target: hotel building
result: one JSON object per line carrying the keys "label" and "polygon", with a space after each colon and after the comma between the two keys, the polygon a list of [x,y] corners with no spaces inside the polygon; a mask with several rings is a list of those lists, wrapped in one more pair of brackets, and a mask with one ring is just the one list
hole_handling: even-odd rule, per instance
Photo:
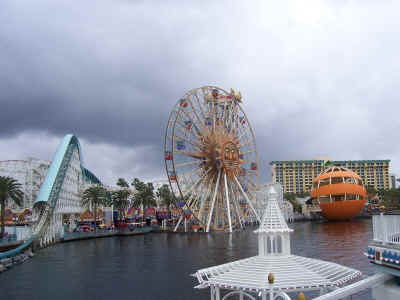
{"label": "hotel building", "polygon": [[[271,179],[272,183],[280,183],[283,187],[284,193],[300,193],[309,192],[313,181],[324,169],[328,159],[317,159],[313,160],[283,161],[274,161],[270,162]],[[390,160],[358,160],[356,161],[330,161],[331,164],[347,168],[357,173],[362,179],[365,186],[371,186],[378,190],[379,189],[389,189],[391,185],[389,173],[389,166]]]}
{"label": "hotel building", "polygon": [[21,184],[21,189],[24,193],[23,201],[21,209],[17,206],[13,201],[7,202],[7,207],[13,209],[21,210],[25,208],[32,208],[34,202],[40,189],[42,183],[47,173],[47,171],[50,165],[49,161],[32,158],[29,158],[25,160],[10,160],[0,161],[0,176],[5,176],[11,177],[18,181],[19,184]]}

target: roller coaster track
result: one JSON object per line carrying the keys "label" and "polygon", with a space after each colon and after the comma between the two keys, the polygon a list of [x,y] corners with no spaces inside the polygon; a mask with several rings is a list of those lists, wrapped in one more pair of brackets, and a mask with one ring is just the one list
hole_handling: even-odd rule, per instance
{"label": "roller coaster track", "polygon": [[77,147],[81,164],[82,175],[84,179],[88,172],[83,166],[79,142],[75,136],[71,135],[66,135],[58,147],[36,200],[34,204],[34,215],[37,216],[37,221],[33,227],[32,234],[23,244],[15,249],[0,253],[0,259],[14,256],[26,248],[30,246],[33,242],[38,240],[43,247],[49,243],[49,239],[45,238],[50,229],[53,216],[59,199],[59,195],[69,166],[71,162],[73,154]]}

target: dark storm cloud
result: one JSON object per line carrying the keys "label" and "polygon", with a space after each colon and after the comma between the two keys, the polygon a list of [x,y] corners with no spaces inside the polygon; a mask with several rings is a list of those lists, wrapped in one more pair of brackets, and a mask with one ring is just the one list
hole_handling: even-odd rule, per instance
{"label": "dark storm cloud", "polygon": [[[162,152],[163,136],[169,113],[176,100],[188,90],[206,84],[218,85],[226,89],[232,87],[240,89],[244,96],[243,106],[255,131],[261,165],[262,181],[266,179],[267,165],[270,160],[309,159],[319,156],[327,156],[333,159],[368,159],[387,158],[400,165],[399,148],[396,135],[400,124],[397,117],[400,62],[397,57],[400,46],[397,41],[399,22],[396,13],[400,7],[397,3],[313,1],[307,7],[300,1],[283,1],[273,5],[259,1],[249,5],[243,2],[121,1],[80,2],[74,5],[69,1],[16,1],[0,2],[0,141],[19,148],[21,136],[39,140],[45,134],[55,140],[70,132],[82,139],[89,167],[111,182],[120,175],[131,177],[159,178],[163,176]],[[33,156],[48,156],[48,152],[36,144],[30,148]],[[26,154],[19,150],[9,152]]]}
{"label": "dark storm cloud", "polygon": [[[157,15],[168,12],[164,6],[157,14],[156,6],[143,7],[143,3],[116,2],[112,5],[100,1],[97,10],[91,13],[91,5],[85,4],[75,8],[66,3],[60,6],[40,1],[34,5],[21,2],[6,4],[3,10],[0,32],[3,50],[0,55],[1,77],[0,88],[2,92],[0,100],[5,108],[0,115],[0,135],[9,136],[25,130],[44,130],[59,135],[71,130],[93,141],[105,141],[118,144],[131,145],[154,144],[161,138],[171,105],[188,89],[199,84],[202,71],[198,71],[186,53],[193,31],[171,21],[170,17]],[[20,18],[29,13],[33,13],[29,19]],[[211,62],[214,69],[220,66]],[[90,15],[82,13],[82,9]]]}

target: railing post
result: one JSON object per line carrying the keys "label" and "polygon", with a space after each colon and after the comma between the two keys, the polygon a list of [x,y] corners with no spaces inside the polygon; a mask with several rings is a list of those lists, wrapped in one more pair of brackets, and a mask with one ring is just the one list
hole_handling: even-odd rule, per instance
{"label": "railing post", "polygon": [[387,220],[383,214],[382,212],[381,214],[383,229],[384,233],[383,244],[386,244],[388,240],[388,224]]}

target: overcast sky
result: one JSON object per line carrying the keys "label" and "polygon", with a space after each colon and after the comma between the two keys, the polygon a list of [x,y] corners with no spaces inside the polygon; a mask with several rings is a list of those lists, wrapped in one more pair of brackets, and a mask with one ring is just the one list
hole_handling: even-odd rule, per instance
{"label": "overcast sky", "polygon": [[228,89],[232,87],[241,91],[244,99],[243,107],[255,132],[260,162],[261,183],[269,179],[269,161],[274,160],[311,159],[323,156],[336,160],[391,159],[391,172],[400,174],[399,112],[400,64],[400,2],[380,0],[282,1],[100,1],[1,0],[0,6],[0,160],[25,158],[29,156],[50,160],[63,136],[73,132],[81,141],[86,166],[106,183],[113,184],[118,177],[132,178],[138,177],[143,180],[166,179],[162,158],[164,133],[170,110],[176,101],[188,90],[209,84]]}

